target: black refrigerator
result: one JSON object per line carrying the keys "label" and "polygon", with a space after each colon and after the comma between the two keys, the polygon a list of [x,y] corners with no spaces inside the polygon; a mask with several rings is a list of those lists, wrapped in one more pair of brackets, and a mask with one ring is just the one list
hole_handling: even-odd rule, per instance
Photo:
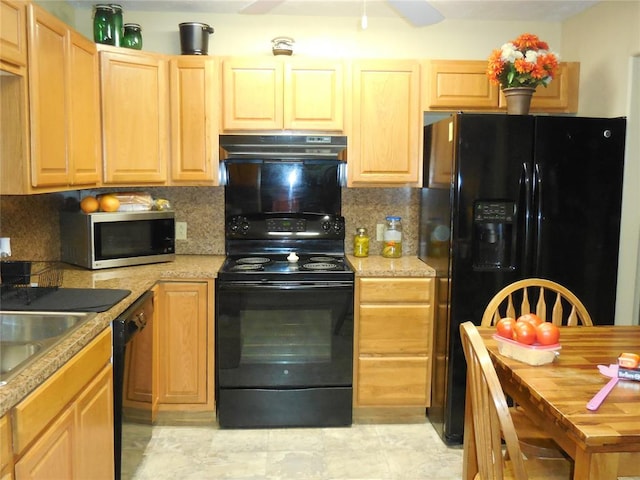
{"label": "black refrigerator", "polygon": [[434,340],[434,360],[431,406],[426,413],[446,444],[462,444],[466,366],[459,335],[459,324],[469,320],[479,325],[485,306],[501,288],[521,278],[538,277],[554,280],[567,287],[581,299],[596,324],[613,324],[615,311],[626,120],[561,116],[531,116],[459,113],[424,128],[424,179],[421,200],[419,239],[419,257],[437,270],[437,298]]}

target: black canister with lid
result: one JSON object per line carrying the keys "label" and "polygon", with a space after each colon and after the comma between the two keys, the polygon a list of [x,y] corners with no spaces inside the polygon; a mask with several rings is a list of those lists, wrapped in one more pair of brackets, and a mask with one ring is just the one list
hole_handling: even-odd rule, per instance
{"label": "black canister with lid", "polygon": [[182,55],[208,55],[208,46],[209,36],[214,33],[214,29],[207,24],[196,22],[184,22],[179,24],[181,48]]}
{"label": "black canister with lid", "polygon": [[112,23],[113,21],[113,9],[110,5],[104,4],[98,4],[94,6],[93,27],[94,42],[102,44],[113,45]]}
{"label": "black canister with lid", "polygon": [[142,37],[141,28],[139,24],[131,23],[125,23],[124,26],[124,32],[122,44],[123,47],[128,48],[140,50],[142,49]]}

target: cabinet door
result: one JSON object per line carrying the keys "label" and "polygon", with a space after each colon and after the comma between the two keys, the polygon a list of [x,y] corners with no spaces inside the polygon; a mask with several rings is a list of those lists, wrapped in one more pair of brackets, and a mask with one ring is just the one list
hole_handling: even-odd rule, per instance
{"label": "cabinet door", "polygon": [[0,418],[0,479],[13,478],[12,474],[13,470],[13,449],[11,428],[10,417],[8,413]]}
{"label": "cabinet door", "polygon": [[102,140],[100,118],[99,63],[95,44],[72,30],[69,41],[68,84],[66,91],[69,96],[68,136],[70,183],[74,185],[94,185],[100,182],[102,158],[101,153]]}
{"label": "cabinet door", "polygon": [[4,194],[29,194],[31,184],[29,160],[29,141],[28,84],[26,67],[18,67],[13,74],[3,70],[0,74],[0,191]]}
{"label": "cabinet door", "polygon": [[342,131],[344,127],[344,63],[337,61],[327,61],[311,60],[301,61],[297,60],[285,63],[284,84],[284,128],[289,129],[335,131]]}
{"label": "cabinet door", "polygon": [[52,15],[31,3],[28,7],[29,25],[29,88],[31,139],[32,185],[36,187],[45,186],[67,185],[69,176],[66,142],[66,120],[68,113],[66,86],[65,52],[68,33],[68,27]]}
{"label": "cabinet door", "polygon": [[216,61],[212,58],[193,56],[181,56],[170,60],[171,131],[171,180],[175,182],[187,182],[195,184],[218,185],[218,107],[217,98],[218,86]]}
{"label": "cabinet door", "polygon": [[104,183],[139,184],[164,184],[167,179],[167,158],[169,149],[168,98],[168,84],[166,60],[160,55],[138,52],[120,53],[100,50],[104,151]]}
{"label": "cabinet door", "polygon": [[371,60],[353,62],[353,131],[350,137],[349,158],[349,186],[362,186],[367,184],[420,186],[422,163],[422,112],[420,102],[420,71],[418,63],[410,60]]}
{"label": "cabinet door", "polygon": [[[579,77],[580,65],[576,62],[569,62],[567,63],[560,63],[556,76],[553,80],[546,88],[542,86],[538,87],[532,98],[530,112],[552,112],[575,113],[578,109],[579,83]],[[502,93],[500,96],[500,106],[506,109],[506,99]]]}
{"label": "cabinet door", "polygon": [[273,59],[227,59],[223,61],[222,92],[222,130],[279,130],[283,128],[283,63]]}
{"label": "cabinet door", "polygon": [[209,286],[207,282],[167,282],[162,284],[159,297],[158,335],[159,365],[159,378],[158,382],[160,410],[163,404],[212,404],[210,385],[213,380],[213,372],[208,369],[210,356],[214,354],[209,344]]}
{"label": "cabinet door", "polygon": [[77,479],[110,480],[114,478],[114,472],[113,391],[113,383],[112,368],[109,363],[86,388],[76,402],[77,442],[74,456],[77,460]]}
{"label": "cabinet door", "polygon": [[51,480],[53,471],[58,479],[71,479],[76,478],[76,458],[74,454],[76,423],[73,408],[69,408],[56,419],[53,424],[42,433],[19,461],[15,465],[15,480]]}
{"label": "cabinet door", "polygon": [[24,66],[27,62],[26,18],[25,1],[5,0],[0,0],[0,59],[1,61]]}
{"label": "cabinet door", "polygon": [[[141,414],[147,419],[151,418],[154,422],[157,411],[158,398],[157,375],[157,318],[158,312],[154,307],[157,302],[157,292],[154,301],[146,303],[143,313],[147,323],[143,330],[133,337],[127,348],[125,355],[123,407],[126,414],[133,416]],[[154,292],[158,290],[154,286]]]}
{"label": "cabinet door", "polygon": [[499,90],[498,86],[491,84],[486,73],[487,61],[457,61],[435,60],[428,62],[428,73],[425,77],[427,87],[425,106],[427,110],[436,109],[457,110],[461,109],[474,110],[497,110],[499,101]]}

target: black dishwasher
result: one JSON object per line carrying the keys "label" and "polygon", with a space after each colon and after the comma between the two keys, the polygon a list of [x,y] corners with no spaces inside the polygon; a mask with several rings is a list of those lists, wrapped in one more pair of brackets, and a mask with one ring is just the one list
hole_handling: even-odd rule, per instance
{"label": "black dishwasher", "polygon": [[116,319],[112,322],[113,334],[114,421],[115,480],[132,478],[142,460],[146,446],[151,438],[151,431],[154,419],[154,409],[152,393],[153,325],[154,292],[148,291],[142,295]]}

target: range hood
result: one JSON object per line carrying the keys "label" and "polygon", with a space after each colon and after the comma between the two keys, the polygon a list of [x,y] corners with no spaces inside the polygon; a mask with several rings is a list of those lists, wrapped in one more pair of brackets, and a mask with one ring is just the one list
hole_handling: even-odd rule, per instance
{"label": "range hood", "polygon": [[243,157],[241,158],[253,157],[265,159],[320,158],[339,159],[340,154],[347,148],[347,136],[321,135],[220,135],[220,146],[223,152],[223,159]]}

